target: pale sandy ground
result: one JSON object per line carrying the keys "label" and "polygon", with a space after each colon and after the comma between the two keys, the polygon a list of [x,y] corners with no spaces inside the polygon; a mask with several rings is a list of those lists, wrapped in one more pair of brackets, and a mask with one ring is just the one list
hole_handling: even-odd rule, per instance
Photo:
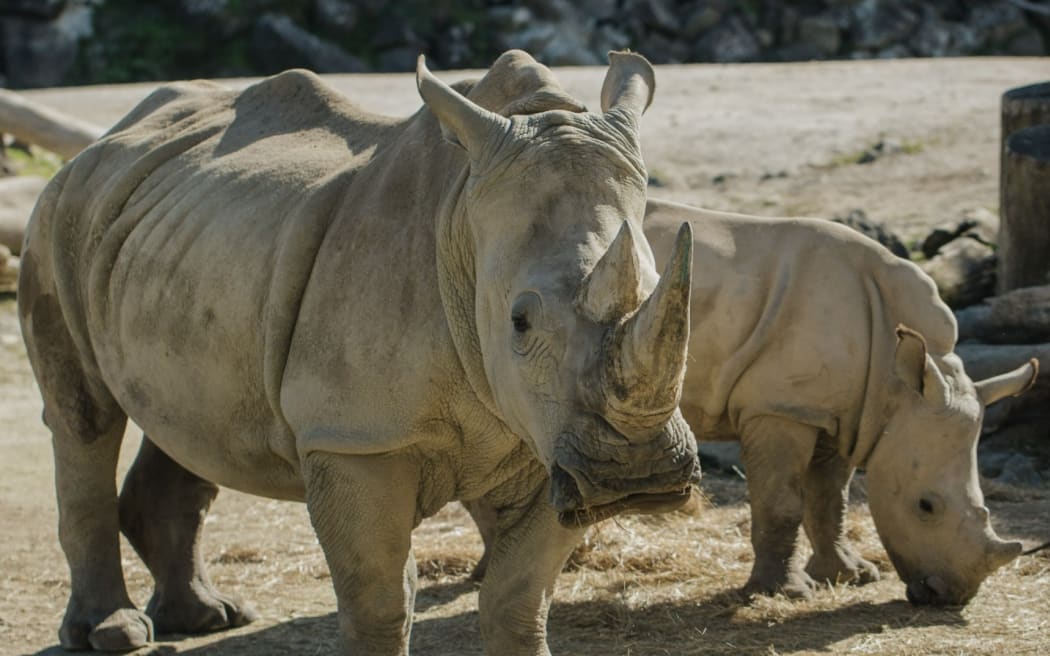
{"label": "pale sandy ground", "polygon": [[[831,218],[858,207],[914,240],[931,224],[956,219],[967,209],[997,210],[999,96],[1006,88],[1050,78],[1047,59],[968,59],[794,64],[660,67],[656,99],[643,122],[643,147],[658,196],[712,207],[771,215],[804,214]],[[862,502],[851,513],[851,530],[866,556],[884,567],[884,581],[868,587],[826,589],[813,601],[759,600],[749,605],[731,592],[745,581],[750,563],[749,530],[742,482],[711,475],[703,485],[710,500],[691,513],[660,519],[626,518],[604,524],[577,558],[581,565],[561,576],[549,627],[555,654],[1041,654],[1050,653],[1050,557],[1024,557],[989,580],[973,603],[963,610],[914,609],[904,602],[902,586],[890,570]],[[262,615],[257,624],[226,634],[168,639],[147,654],[335,654],[334,598],[324,563],[302,507],[224,491],[209,518],[205,548],[214,578],[222,588],[254,601]],[[67,571],[57,543],[48,435],[39,421],[40,405],[21,346],[11,298],[0,301],[0,654],[57,654],[55,634],[68,592]],[[446,656],[480,653],[475,587],[464,579],[481,545],[458,505],[423,523],[414,539],[423,582],[416,610],[412,653]],[[110,124],[156,85],[34,91],[32,97],[101,124]],[[1046,489],[996,490],[992,512],[1001,533],[1033,542],[1050,538],[1050,501]],[[411,75],[330,76],[334,86],[372,110],[407,116],[419,106]],[[596,108],[601,69],[562,69],[556,73],[568,89]],[[126,544],[125,565],[133,598],[144,604],[150,592],[150,578]],[[865,166],[849,163],[882,139],[908,146]],[[124,461],[132,456],[138,439],[130,431]],[[468,74],[441,73],[450,82]]]}

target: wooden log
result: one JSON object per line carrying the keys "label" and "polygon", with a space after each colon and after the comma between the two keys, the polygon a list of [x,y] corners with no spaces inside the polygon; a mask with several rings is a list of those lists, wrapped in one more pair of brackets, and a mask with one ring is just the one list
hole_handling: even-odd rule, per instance
{"label": "wooden log", "polygon": [[1017,289],[998,296],[986,298],[982,303],[955,311],[960,341],[973,340],[994,344],[1029,344],[1050,341],[1050,285],[1044,285]]}
{"label": "wooden log", "polygon": [[1050,283],[1050,123],[1020,129],[1007,137],[1002,162],[1001,219],[999,234],[997,276],[997,290],[1002,293],[1016,288]]}
{"label": "wooden log", "polygon": [[57,154],[65,159],[70,159],[103,134],[105,129],[77,118],[33,102],[15,92],[0,89],[0,131],[14,135],[19,140],[39,146]]}
{"label": "wooden log", "polygon": [[0,245],[6,246],[13,255],[20,255],[25,229],[39,195],[47,183],[47,179],[31,176],[15,176],[17,177],[0,178]]}

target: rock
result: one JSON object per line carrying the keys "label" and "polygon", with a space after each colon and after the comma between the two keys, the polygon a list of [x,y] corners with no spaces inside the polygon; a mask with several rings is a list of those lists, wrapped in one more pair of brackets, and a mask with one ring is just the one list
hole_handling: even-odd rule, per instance
{"label": "rock", "polygon": [[755,37],[740,18],[733,15],[711,30],[700,39],[692,54],[699,60],[723,63],[728,63],[754,61],[760,59],[761,49]]}
{"label": "rock", "polygon": [[556,22],[534,21],[520,31],[503,35],[501,42],[504,49],[519,48],[531,53],[540,61],[548,66],[601,65],[605,64],[605,52],[599,54],[588,42],[593,29],[582,25],[573,15]]}
{"label": "rock", "polygon": [[708,4],[702,4],[691,12],[686,19],[682,34],[687,38],[692,39],[696,38],[720,22],[722,18],[722,12],[716,8]]}
{"label": "rock", "polygon": [[530,25],[534,19],[534,13],[525,6],[496,6],[486,11],[486,30],[497,35],[508,35],[522,30]]}
{"label": "rock", "polygon": [[645,48],[641,51],[653,64],[671,64],[685,62],[688,58],[688,48],[681,41],[670,38],[658,32],[652,32],[646,38]]}
{"label": "rock", "polygon": [[876,241],[885,247],[896,256],[905,259],[910,259],[908,250],[900,239],[882,223],[869,219],[864,211],[860,209],[853,209],[844,217],[835,217],[833,221],[847,226]]}
{"label": "rock", "polygon": [[1016,6],[1008,2],[992,2],[979,4],[972,9],[969,22],[982,37],[985,42],[993,45],[1006,43],[1010,38],[1027,28],[1023,12]]}
{"label": "rock", "polygon": [[912,57],[914,54],[904,43],[896,43],[875,53],[875,56],[880,59],[896,59]]}
{"label": "rock", "polygon": [[1043,484],[1043,478],[1036,469],[1034,459],[1019,453],[1009,457],[1001,464],[1001,472],[996,479],[1001,483],[1019,486],[1039,486]]}
{"label": "rock", "polygon": [[851,29],[851,36],[855,47],[873,51],[882,51],[894,44],[906,40],[919,25],[920,17],[905,6],[883,0],[861,0],[852,8],[853,18]]}
{"label": "rock", "polygon": [[52,20],[42,21],[31,18],[8,17],[2,20],[3,57],[9,84],[18,88],[56,86],[61,84],[76,60],[79,41],[92,35],[92,7],[87,3],[71,2]]}
{"label": "rock", "polygon": [[740,443],[733,441],[719,441],[715,442],[701,441],[697,443],[702,469],[708,469],[719,470],[724,472],[743,471],[743,467],[740,454]]}
{"label": "rock", "polygon": [[599,21],[613,19],[617,16],[620,9],[618,0],[579,0],[576,5],[584,16],[588,16]]}
{"label": "rock", "polygon": [[357,5],[347,0],[314,0],[313,4],[315,20],[322,30],[337,35],[349,35],[357,25],[359,17]]}
{"label": "rock", "polygon": [[967,237],[952,241],[941,248],[937,256],[930,260],[923,262],[920,266],[936,283],[941,298],[953,309],[961,308],[979,302],[986,297],[994,294],[996,257],[995,252],[991,247],[975,239]]}
{"label": "rock", "polygon": [[406,47],[399,47],[383,51],[378,56],[376,62],[377,71],[386,72],[407,72],[414,71],[416,67],[417,58],[420,52],[420,48]]}
{"label": "rock", "polygon": [[[622,50],[626,48],[630,45],[631,41],[630,37],[623,31],[611,24],[601,24],[597,29],[593,39],[595,51],[600,53],[612,50]],[[688,53],[688,47],[681,43],[685,52]]]}
{"label": "rock", "polygon": [[682,27],[681,22],[666,0],[638,0],[634,3],[636,15],[647,28],[673,35],[678,33]]}
{"label": "rock", "polygon": [[43,178],[32,176],[21,176],[0,179],[0,244],[7,248],[14,255],[20,254],[26,226],[39,195],[48,181]]}
{"label": "rock", "polygon": [[961,219],[953,222],[943,223],[935,227],[924,240],[921,247],[923,254],[928,260],[936,256],[941,248],[959,237],[966,236],[988,245],[993,245],[998,233],[999,218],[984,208],[972,208],[964,211]]}
{"label": "rock", "polygon": [[823,53],[815,46],[809,43],[798,42],[789,44],[776,49],[771,55],[771,60],[784,62],[818,60],[824,57]]}
{"label": "rock", "polygon": [[422,50],[426,48],[426,42],[416,34],[409,24],[398,21],[387,21],[374,33],[370,41],[370,45],[378,50],[406,47],[417,50],[416,55]]}
{"label": "rock", "polygon": [[932,8],[926,6],[921,24],[909,40],[909,45],[917,55],[927,57],[939,57],[947,55],[952,43],[952,33],[951,24],[940,19]]}
{"label": "rock", "polygon": [[298,26],[287,16],[269,13],[260,17],[256,23],[252,37],[253,52],[267,75],[293,67],[305,67],[320,73],[364,72],[369,69],[361,59],[347,53],[337,46],[321,39]]}
{"label": "rock", "polygon": [[825,56],[833,55],[838,52],[841,42],[839,26],[834,18],[828,15],[818,15],[802,18],[798,23],[798,38],[800,42],[809,44],[816,48],[818,52]]}
{"label": "rock", "polygon": [[1041,56],[1049,52],[1038,30],[1033,27],[1027,26],[1022,31],[1009,40],[1005,48],[1006,54],[1017,56]]}

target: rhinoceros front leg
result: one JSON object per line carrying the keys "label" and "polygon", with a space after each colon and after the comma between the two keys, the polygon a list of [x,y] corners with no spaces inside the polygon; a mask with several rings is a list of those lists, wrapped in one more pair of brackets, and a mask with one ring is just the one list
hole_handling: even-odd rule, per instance
{"label": "rhinoceros front leg", "polygon": [[751,539],[755,555],[755,563],[744,589],[746,593],[774,594],[780,592],[790,597],[810,598],[816,585],[801,567],[796,556],[800,526],[803,516],[802,479],[814,448],[817,431],[813,428],[774,416],[764,416],[750,420],[741,437],[742,457],[746,470],[752,517]]}
{"label": "rhinoceros front leg", "polygon": [[207,511],[218,493],[218,487],[186,470],[144,437],[137,458],[126,476],[120,497],[120,518],[121,528],[152,574],[155,582],[155,591],[146,609],[158,633],[200,633],[244,625],[255,619],[255,613],[240,602],[217,591],[207,575],[200,549],[202,528]]}
{"label": "rhinoceros front leg", "polygon": [[568,557],[585,532],[583,528],[566,528],[558,522],[557,515],[548,502],[548,483],[543,479],[525,502],[506,505],[491,503],[498,519],[487,554],[491,554],[479,595],[480,622],[486,653],[495,656],[550,656],[546,641],[547,616],[556,579]]}
{"label": "rhinoceros front leg", "polygon": [[803,486],[804,510],[803,525],[814,551],[806,567],[806,572],[814,579],[819,582],[864,584],[879,580],[879,572],[874,564],[860,557],[849,545],[845,532],[845,520],[848,503],[848,491],[853,469],[834,447],[821,441],[805,474]]}
{"label": "rhinoceros front leg", "polygon": [[[31,317],[24,320],[23,333],[44,402],[44,419],[53,437],[59,540],[71,573],[71,593],[58,635],[62,646],[71,650],[87,649],[125,651],[146,645],[154,636],[151,619],[135,607],[128,595],[121,566],[116,479],[116,467],[127,418],[101,380],[86,371],[53,295],[36,296]],[[39,271],[22,271],[31,279]]]}
{"label": "rhinoceros front leg", "polygon": [[416,587],[416,565],[411,553],[411,531],[417,523],[417,500],[420,476],[418,466],[407,457],[396,455],[352,456],[313,452],[306,457],[304,471],[308,511],[330,569],[338,604],[338,618],[346,653],[358,656],[402,656],[407,654]]}

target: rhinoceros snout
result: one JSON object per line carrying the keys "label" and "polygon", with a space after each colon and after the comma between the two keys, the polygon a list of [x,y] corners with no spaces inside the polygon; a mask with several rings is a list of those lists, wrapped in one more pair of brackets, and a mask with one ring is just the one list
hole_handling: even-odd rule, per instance
{"label": "rhinoceros snout", "polygon": [[912,581],[906,585],[906,598],[913,605],[934,605],[938,606],[953,605],[964,605],[972,595],[961,595],[950,592],[947,585],[938,577],[930,576],[917,581]]}
{"label": "rhinoceros snout", "polygon": [[573,527],[586,526],[624,512],[631,512],[647,514],[671,511],[681,507],[691,498],[693,486],[699,482],[700,474],[698,465],[691,463],[669,476],[656,477],[659,482],[647,477],[644,482],[619,480],[603,485],[591,481],[585,473],[579,470],[566,468],[557,463],[552,466],[550,497],[552,506],[559,513],[559,520],[564,526]]}

